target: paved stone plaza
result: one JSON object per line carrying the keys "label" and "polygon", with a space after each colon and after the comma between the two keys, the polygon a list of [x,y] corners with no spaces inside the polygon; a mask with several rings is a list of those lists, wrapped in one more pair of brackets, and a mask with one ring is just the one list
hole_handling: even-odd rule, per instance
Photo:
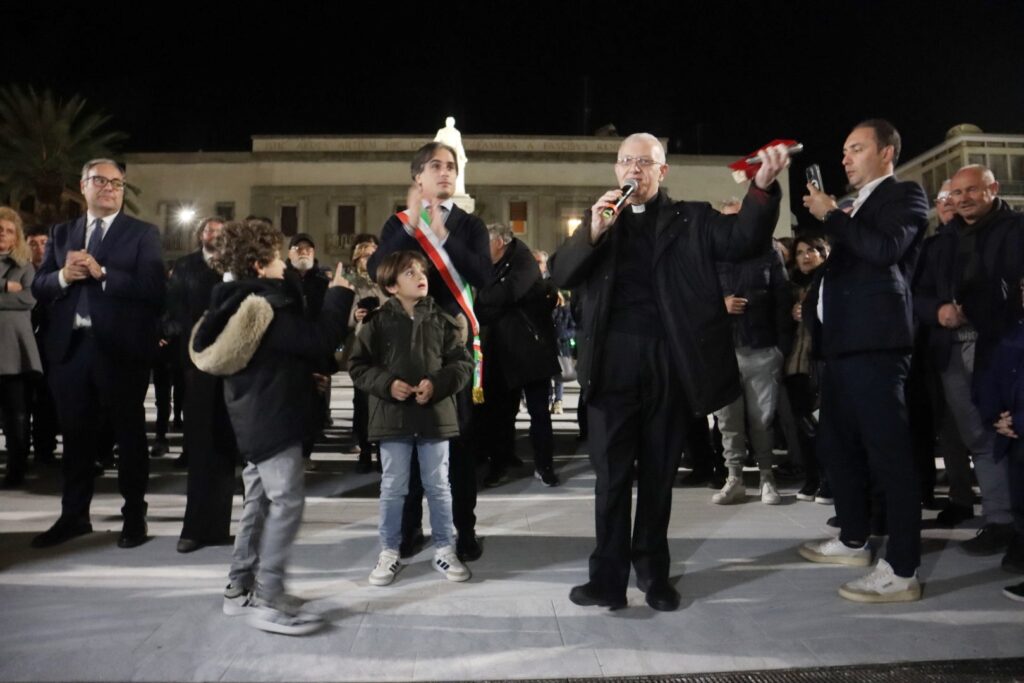
{"label": "paved stone plaza", "polygon": [[[572,605],[568,588],[586,580],[587,557],[592,547],[593,477],[570,410],[558,419],[556,468],[565,483],[546,490],[525,466],[519,478],[499,488],[481,491],[477,511],[485,552],[468,584],[449,584],[430,567],[429,549],[413,559],[390,588],[371,588],[366,580],[377,553],[377,474],[355,475],[354,456],[318,451],[315,471],[308,473],[306,517],[292,558],[290,588],[328,616],[329,627],[309,637],[292,638],[259,632],[220,612],[230,548],[216,546],[183,556],[174,551],[184,509],[185,474],[167,457],[154,460],[148,499],[151,542],[135,550],[116,548],[120,503],[113,471],[102,478],[93,507],[94,533],[49,550],[30,550],[29,539],[52,524],[60,507],[56,470],[33,470],[27,490],[0,493],[0,680],[225,680],[406,680],[597,677],[932,660],[1018,657],[1024,654],[1024,607],[1002,596],[1001,587],[1022,580],[999,569],[999,557],[971,558],[956,546],[977,528],[924,530],[922,602],[887,606],[856,605],[837,597],[836,587],[865,570],[805,563],[795,554],[798,543],[831,533],[824,523],[833,508],[794,500],[795,486],[783,487],[784,505],[769,508],[754,500],[732,508],[711,505],[709,490],[676,488],[670,538],[674,576],[684,602],[677,613],[655,613],[632,587],[629,608],[615,612]],[[352,405],[347,379],[333,394],[334,419],[346,433]],[[519,452],[530,462],[525,440]]]}

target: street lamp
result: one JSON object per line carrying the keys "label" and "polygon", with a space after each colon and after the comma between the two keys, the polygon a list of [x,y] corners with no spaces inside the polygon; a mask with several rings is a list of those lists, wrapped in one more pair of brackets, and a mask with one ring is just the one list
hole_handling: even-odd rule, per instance
{"label": "street lamp", "polygon": [[194,207],[188,206],[181,206],[176,213],[176,219],[179,225],[186,226],[191,225],[195,218],[197,213]]}

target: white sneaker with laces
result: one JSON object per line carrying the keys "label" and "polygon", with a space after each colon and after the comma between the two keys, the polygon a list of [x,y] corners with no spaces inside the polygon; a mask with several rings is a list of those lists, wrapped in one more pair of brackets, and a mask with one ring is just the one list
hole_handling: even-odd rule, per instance
{"label": "white sneaker with laces", "polygon": [[370,584],[376,586],[385,586],[391,584],[402,567],[399,551],[389,549],[385,549],[380,553],[377,563],[368,578]]}
{"label": "white sneaker with laces", "polygon": [[304,635],[314,632],[323,626],[325,621],[322,615],[309,611],[305,608],[305,601],[290,595],[282,595],[270,600],[255,597],[253,609],[248,618],[249,624],[258,629],[269,632],[286,635]]}
{"label": "white sneaker with laces", "polygon": [[916,575],[906,578],[897,576],[889,563],[881,558],[872,572],[861,578],[843,584],[838,591],[841,597],[855,602],[872,603],[906,602],[919,600],[921,596],[921,585]]}
{"label": "white sneaker with laces", "polygon": [[871,562],[871,550],[866,542],[861,548],[850,548],[837,538],[831,538],[825,541],[809,542],[802,544],[798,551],[803,558],[812,562],[832,564],[839,564],[853,566],[868,566]]}
{"label": "white sneaker with laces", "polygon": [[222,610],[225,615],[230,616],[241,616],[250,613],[253,607],[253,601],[254,597],[251,589],[241,587],[230,584],[224,590]]}
{"label": "white sneaker with laces", "polygon": [[770,475],[762,475],[760,488],[761,502],[767,505],[779,505],[782,501],[774,477]]}
{"label": "white sneaker with laces", "polygon": [[471,574],[469,570],[459,559],[453,546],[446,546],[437,550],[434,557],[433,564],[434,568],[445,576],[449,581],[456,582],[463,582],[471,579]]}
{"label": "white sneaker with laces", "polygon": [[551,409],[551,414],[560,415],[564,413],[563,404],[562,400],[557,400],[553,402]]}
{"label": "white sneaker with laces", "polygon": [[745,502],[746,496],[746,490],[741,478],[733,476],[728,476],[723,488],[712,496],[712,503],[720,505],[726,505]]}

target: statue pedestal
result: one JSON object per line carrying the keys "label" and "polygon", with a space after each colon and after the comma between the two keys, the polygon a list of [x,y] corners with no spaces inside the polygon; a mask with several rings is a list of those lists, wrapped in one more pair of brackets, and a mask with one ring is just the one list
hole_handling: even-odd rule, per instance
{"label": "statue pedestal", "polygon": [[453,201],[456,205],[467,213],[472,214],[475,209],[475,199],[467,194],[458,194],[452,196]]}

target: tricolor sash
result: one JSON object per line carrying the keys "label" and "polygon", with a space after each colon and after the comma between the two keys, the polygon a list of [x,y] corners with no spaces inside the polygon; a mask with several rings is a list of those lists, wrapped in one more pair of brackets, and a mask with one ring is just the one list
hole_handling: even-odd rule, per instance
{"label": "tricolor sash", "polygon": [[411,226],[408,210],[395,214],[403,225],[412,230],[413,236],[438,272],[468,321],[473,340],[472,343],[474,366],[472,395],[474,403],[483,403],[483,357],[479,323],[473,309],[473,294],[471,288],[461,277],[434,231],[429,226],[429,216],[426,210],[422,208],[419,223],[416,227]]}

